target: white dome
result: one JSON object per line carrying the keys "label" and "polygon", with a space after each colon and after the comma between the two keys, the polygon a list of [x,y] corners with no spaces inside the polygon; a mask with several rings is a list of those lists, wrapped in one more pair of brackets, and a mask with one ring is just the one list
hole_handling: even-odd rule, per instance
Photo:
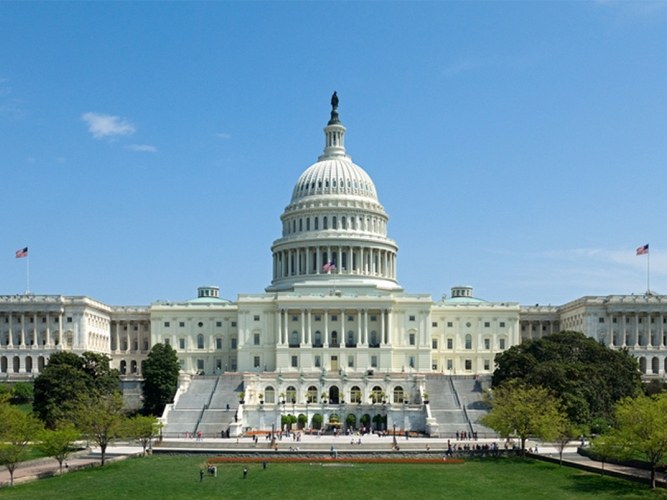
{"label": "white dome", "polygon": [[369,198],[377,203],[378,201],[375,185],[368,174],[360,167],[352,162],[349,157],[337,157],[319,161],[312,165],[303,172],[295,185],[292,195],[291,203],[311,195],[339,195]]}

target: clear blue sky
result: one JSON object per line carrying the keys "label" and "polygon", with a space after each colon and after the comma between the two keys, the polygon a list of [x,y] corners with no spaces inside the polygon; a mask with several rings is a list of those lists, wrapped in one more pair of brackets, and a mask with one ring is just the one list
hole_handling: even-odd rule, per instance
{"label": "clear blue sky", "polygon": [[0,189],[4,211],[0,241],[0,295],[25,292],[27,260],[13,257],[17,248],[30,247],[30,291],[39,294],[87,295],[115,306],[192,298],[198,285],[216,284],[225,298],[263,291],[271,279],[271,243],[281,235],[280,217],[298,177],[322,152],[331,91],[338,90],[349,155],[371,175],[390,218],[389,234],[399,244],[398,279],[408,293],[429,293],[438,298],[455,284],[473,285],[477,296],[489,300],[560,304],[587,294],[643,293],[646,289],[646,258],[634,256],[636,247],[650,243],[651,289],[667,293],[667,194],[667,2],[593,2],[202,2],[0,2]]}

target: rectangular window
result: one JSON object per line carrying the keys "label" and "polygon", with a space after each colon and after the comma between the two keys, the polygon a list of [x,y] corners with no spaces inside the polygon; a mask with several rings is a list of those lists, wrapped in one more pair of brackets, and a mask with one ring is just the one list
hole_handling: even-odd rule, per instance
{"label": "rectangular window", "polygon": [[414,315],[410,315],[409,317],[409,321],[413,322],[415,321],[415,317]]}
{"label": "rectangular window", "polygon": [[260,321],[260,316],[258,315],[254,315],[253,318],[254,321],[256,322]]}
{"label": "rectangular window", "polygon": [[505,322],[500,322],[499,324],[500,328],[505,328],[506,326]]}
{"label": "rectangular window", "polygon": [[292,356],[291,359],[291,366],[294,368],[298,367],[298,357],[296,356]]}
{"label": "rectangular window", "polygon": [[164,344],[166,345],[170,345],[170,340],[169,338],[165,338],[164,340]]}
{"label": "rectangular window", "polygon": [[216,339],[216,349],[218,350],[222,350],[223,346],[223,339],[219,337],[217,338]]}
{"label": "rectangular window", "polygon": [[409,364],[410,368],[415,368],[415,357],[413,356],[409,356]]}
{"label": "rectangular window", "polygon": [[235,328],[237,326],[237,322],[236,321],[232,321],[231,323],[231,327]]}
{"label": "rectangular window", "polygon": [[217,321],[216,323],[216,327],[222,327],[222,323],[221,321]]}
{"label": "rectangular window", "polygon": [[197,362],[197,368],[199,371],[203,371],[204,369],[204,360],[202,359],[197,359],[196,364]]}
{"label": "rectangular window", "polygon": [[485,371],[489,371],[490,369],[490,361],[487,359],[485,359],[484,362],[484,369]]}
{"label": "rectangular window", "polygon": [[373,355],[372,357],[371,355],[371,367],[376,368],[377,368],[378,364],[377,360],[377,356]]}
{"label": "rectangular window", "polygon": [[438,324],[437,322],[432,322],[432,326],[433,328],[437,328]]}
{"label": "rectangular window", "polygon": [[447,322],[447,326],[448,328],[452,328],[453,326],[453,322]]}
{"label": "rectangular window", "polygon": [[603,317],[599,317],[598,319],[599,323],[604,323],[605,321],[604,322],[605,318]]}
{"label": "rectangular window", "polygon": [[255,346],[259,346],[260,344],[260,334],[256,333],[257,334],[254,334],[253,342]]}
{"label": "rectangular window", "polygon": [[254,356],[253,361],[253,365],[255,368],[259,368],[260,366],[260,356]]}
{"label": "rectangular window", "polygon": [[72,317],[67,317],[66,322],[68,323],[72,323],[73,319],[72,321]]}
{"label": "rectangular window", "polygon": [[466,359],[464,363],[464,366],[466,371],[471,371],[472,369],[472,360],[468,359]]}
{"label": "rectangular window", "polygon": [[436,361],[433,361],[432,366],[432,371],[437,371],[438,367],[436,366],[438,366]]}
{"label": "rectangular window", "polygon": [[184,350],[185,350],[186,342],[185,338],[180,338],[179,341],[179,349]]}
{"label": "rectangular window", "polygon": [[375,322],[377,321],[377,316],[375,315],[370,315],[370,321]]}
{"label": "rectangular window", "polygon": [[490,326],[490,322],[484,322],[484,326],[485,328],[489,328]]}
{"label": "rectangular window", "polygon": [[449,359],[447,359],[447,370],[449,370],[451,371],[453,367],[453,360]]}
{"label": "rectangular window", "polygon": [[179,327],[183,328],[184,326],[185,328],[185,322],[179,322]]}
{"label": "rectangular window", "polygon": [[436,339],[432,339],[432,348],[433,350],[437,350],[438,346],[438,340]]}
{"label": "rectangular window", "polygon": [[499,339],[499,347],[502,351],[503,350],[507,347],[505,347],[506,342],[505,339],[501,339],[503,338]]}
{"label": "rectangular window", "polygon": [[447,349],[449,349],[449,350],[453,349],[453,340],[452,338],[448,338],[447,341]]}
{"label": "rectangular window", "polygon": [[415,335],[414,333],[410,333],[409,336],[409,345],[414,346],[415,344]]}
{"label": "rectangular window", "polygon": [[337,319],[337,315],[332,315],[331,317],[331,321],[334,322],[338,321]]}
{"label": "rectangular window", "polygon": [[298,316],[296,315],[292,315],[291,318],[292,322],[297,322],[298,320]]}
{"label": "rectangular window", "polygon": [[347,320],[349,321],[347,322],[352,322],[354,321],[354,317],[352,315],[348,315]]}
{"label": "rectangular window", "polygon": [[321,358],[318,354],[316,357],[315,355],[314,363],[315,367],[321,367]]}
{"label": "rectangular window", "polygon": [[170,327],[170,323],[169,321],[165,321],[164,323],[164,327]]}
{"label": "rectangular window", "polygon": [[486,338],[484,340],[484,349],[489,350],[490,348],[490,339]]}
{"label": "rectangular window", "polygon": [[347,362],[348,368],[354,368],[354,356],[350,356],[352,355],[348,356],[348,364]]}
{"label": "rectangular window", "polygon": [[314,321],[318,322],[321,321],[321,316],[319,315],[315,315],[314,320]]}
{"label": "rectangular window", "polygon": [[237,349],[237,339],[235,338],[231,338],[230,341],[230,346],[232,350],[233,350]]}

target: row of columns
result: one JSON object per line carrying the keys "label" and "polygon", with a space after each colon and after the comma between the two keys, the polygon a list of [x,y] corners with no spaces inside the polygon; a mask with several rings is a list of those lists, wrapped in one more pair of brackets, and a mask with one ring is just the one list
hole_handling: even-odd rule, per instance
{"label": "row of columns", "polygon": [[[47,312],[42,312],[45,322],[46,327],[41,339],[37,324],[38,315],[36,311],[32,315],[21,313],[16,315],[18,332],[14,331],[14,315],[10,312],[7,316],[8,327],[7,334],[7,342],[2,343],[3,347],[11,348],[16,346],[23,347],[30,345],[52,347],[53,345],[51,331],[51,321],[54,316]],[[59,312],[57,315],[58,324],[57,337],[55,341],[55,345],[62,345],[63,319],[63,313]],[[32,316],[32,329],[26,329],[26,318]],[[18,342],[14,342],[15,333],[18,333]],[[39,340],[43,340],[40,344]]]}
{"label": "row of columns", "polygon": [[[610,316],[611,324],[613,325],[613,317],[620,321],[621,325],[620,329],[616,330],[611,325],[610,329],[612,338],[610,339],[614,346],[619,347],[637,348],[640,347],[654,347],[665,348],[665,318],[664,314],[654,315],[650,313],[641,314],[637,313],[629,315],[623,314]],[[651,327],[651,319],[659,319],[659,326],[655,331]],[[640,332],[640,325],[647,325]],[[628,322],[628,318],[635,319]],[[640,319],[645,320],[640,324]],[[620,335],[620,340],[616,335]],[[655,334],[658,338],[654,339]],[[640,339],[644,341],[640,343]]]}
{"label": "row of columns", "polygon": [[[274,252],[273,259],[273,278],[277,279],[291,276],[329,274],[347,274],[377,276],[392,279],[396,278],[396,254],[392,251],[386,249],[348,246],[344,247],[319,246],[319,247],[296,248]],[[331,262],[335,262],[335,269],[328,271],[323,266]]]}
{"label": "row of columns", "polygon": [[0,373],[40,373],[43,371],[46,361],[44,356],[38,356],[36,365],[32,356],[28,356],[24,355],[20,356],[17,355],[12,357],[4,356],[0,356]]}
{"label": "row of columns", "polygon": [[[340,328],[337,347],[345,347],[347,340],[346,322],[348,311],[343,310],[329,311],[316,312],[323,317],[322,347],[327,348],[331,345],[331,333],[338,330],[330,329],[329,318],[334,313],[340,316]],[[355,311],[357,317],[356,326],[356,333],[353,344],[363,347],[367,347],[374,341],[369,336],[369,310],[364,309]],[[301,309],[296,312],[300,319],[299,345],[314,345],[313,319],[313,311],[309,309]],[[380,327],[375,340],[375,346],[391,346],[390,333],[392,329],[392,316],[386,308],[375,313],[379,316]],[[290,336],[293,329],[288,328],[290,317],[295,313],[283,308],[276,316],[277,321],[278,345],[283,347],[290,344]]]}
{"label": "row of columns", "polygon": [[[539,320],[535,321],[521,321],[521,340],[535,340],[551,334],[558,333],[560,330],[558,322],[550,320]],[[533,331],[533,326],[536,326],[536,332]]]}
{"label": "row of columns", "polygon": [[[112,351],[119,352],[133,351],[138,352],[150,349],[150,329],[146,327],[147,323],[143,321],[134,322],[130,320],[128,321],[116,321],[113,330],[115,345],[115,349],[111,349]],[[148,349],[141,343],[147,339],[148,341]],[[121,334],[121,326],[126,327]],[[135,333],[133,326],[138,326]],[[135,348],[132,341],[136,341],[136,348]]]}

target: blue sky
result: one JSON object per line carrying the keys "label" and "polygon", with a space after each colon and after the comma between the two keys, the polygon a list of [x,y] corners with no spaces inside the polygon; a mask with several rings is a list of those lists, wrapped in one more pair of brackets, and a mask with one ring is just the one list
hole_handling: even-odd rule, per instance
{"label": "blue sky", "polygon": [[300,174],[321,155],[332,90],[338,91],[348,154],[371,175],[390,218],[389,234],[399,245],[398,274],[405,291],[440,296],[459,284],[475,286],[475,295],[488,300],[558,305],[583,295],[645,292],[647,284],[647,259],[635,256],[636,247],[650,243],[650,289],[667,294],[667,235],[665,231],[667,153],[667,2],[593,2],[121,2],[0,2],[0,188],[5,208],[0,239],[0,295],[25,292],[27,259],[14,259],[16,249],[30,246],[30,291],[39,294],[87,295],[113,305],[131,305],[191,298],[200,284],[219,284],[223,297],[262,292],[271,279],[271,243],[280,236],[280,215]]}

